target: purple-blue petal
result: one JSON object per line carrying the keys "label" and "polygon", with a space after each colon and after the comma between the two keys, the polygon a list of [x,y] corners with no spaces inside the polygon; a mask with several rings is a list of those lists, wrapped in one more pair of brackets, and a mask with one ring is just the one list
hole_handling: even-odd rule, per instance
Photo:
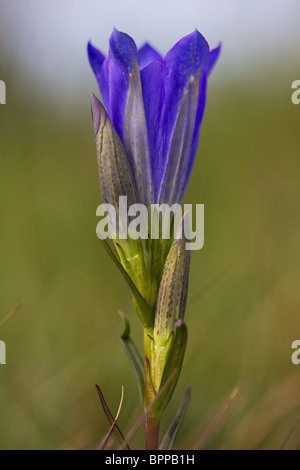
{"label": "purple-blue petal", "polygon": [[[200,133],[200,127],[203,119],[206,101],[207,81],[208,77],[217,61],[219,57],[221,50],[221,45],[214,49],[210,52],[204,65],[201,72],[201,77],[199,93],[198,106],[195,123],[191,154],[190,159],[189,167],[187,172],[184,187],[184,191],[188,183],[197,151]],[[183,197],[183,194],[180,196]]]}
{"label": "purple-blue petal", "polygon": [[114,29],[110,39],[110,46],[108,58],[90,43],[88,45],[88,56],[102,95],[102,100],[114,127],[122,141],[131,167],[139,194],[139,201],[147,204],[151,202],[168,203],[180,202],[184,194],[191,172],[196,153],[205,106],[206,98],[207,79],[220,54],[220,46],[210,52],[207,42],[197,30],[182,39],[162,58],[158,52],[147,43],[138,50],[135,43],[131,37]]}
{"label": "purple-blue petal", "polygon": [[219,46],[214,49],[210,52],[208,57],[204,65],[207,76],[209,76],[211,72],[219,57],[221,50],[221,43]]}
{"label": "purple-blue petal", "polygon": [[110,111],[109,88],[109,76],[108,61],[103,53],[95,47],[89,42],[88,45],[88,56],[90,64],[97,80],[98,85],[101,93],[103,102],[107,112],[110,117]]}
{"label": "purple-blue petal", "polygon": [[110,45],[108,57],[109,67],[109,78],[111,117],[112,122],[122,141],[123,135],[124,118],[127,99],[127,95],[129,86],[129,72],[138,60],[137,49],[134,41],[130,36],[114,29],[109,42]]}
{"label": "purple-blue petal", "polygon": [[207,42],[203,36],[196,30],[194,32],[178,41],[169,51],[164,58],[167,70],[173,72],[178,80],[178,84],[182,85],[186,84],[190,76],[194,75],[205,62],[209,53],[209,47]]}
{"label": "purple-blue petal", "polygon": [[[148,135],[151,157],[152,174],[155,202],[170,202],[161,200],[161,189],[164,181],[165,188],[177,185],[177,181],[172,179],[173,175],[166,170],[170,168],[169,159],[173,135],[177,120],[180,116],[180,109],[185,90],[192,76],[196,75],[207,59],[209,52],[208,44],[197,30],[180,40],[166,55],[162,61],[157,60],[141,71],[142,83],[146,116],[148,129]],[[174,192],[174,201],[179,202],[177,193]],[[184,158],[179,153],[177,159]],[[190,149],[183,149],[187,154]],[[179,137],[176,133],[175,141]],[[194,125],[190,121],[189,126]]]}
{"label": "purple-blue petal", "polygon": [[136,183],[139,192],[140,202],[147,205],[152,203],[152,185],[150,156],[144,107],[137,48],[132,38],[126,34],[114,30],[110,40],[110,46],[108,58],[109,64],[109,81],[110,97],[111,117],[113,124],[123,143]]}
{"label": "purple-blue petal", "polygon": [[89,62],[95,75],[97,75],[101,70],[102,65],[105,59],[105,55],[99,50],[95,47],[89,41],[87,48]]}
{"label": "purple-blue petal", "polygon": [[148,138],[151,160],[152,178],[154,202],[157,202],[157,195],[161,179],[161,172],[159,156],[157,152],[163,152],[163,146],[165,142],[164,135],[164,129],[161,128],[162,115],[161,114],[165,108],[164,102],[165,96],[164,83],[163,79],[164,73],[164,61],[157,59],[141,71],[141,79],[145,112],[147,125]]}
{"label": "purple-blue petal", "polygon": [[145,43],[138,51],[139,65],[141,70],[147,66],[155,60],[158,59],[162,59],[161,55],[151,46],[147,43]]}
{"label": "purple-blue petal", "polygon": [[162,203],[166,203],[171,204],[180,202],[185,190],[186,177],[189,170],[195,121],[197,109],[201,69],[196,74],[191,77],[185,88],[180,104],[175,125],[172,133],[168,156],[166,163],[165,173],[163,177],[158,196],[158,200]]}

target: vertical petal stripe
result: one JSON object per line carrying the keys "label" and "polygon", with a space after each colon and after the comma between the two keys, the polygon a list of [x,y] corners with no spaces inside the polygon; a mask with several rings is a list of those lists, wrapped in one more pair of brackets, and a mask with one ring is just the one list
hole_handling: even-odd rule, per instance
{"label": "vertical petal stripe", "polygon": [[152,203],[152,184],[150,155],[141,83],[137,49],[135,43],[128,35],[119,32],[115,30],[110,38],[109,65],[110,99],[112,122],[123,143],[126,154],[133,173],[137,188],[139,202],[148,205]]}
{"label": "vertical petal stripe", "polygon": [[185,190],[187,174],[189,170],[193,141],[194,127],[196,117],[201,69],[195,75],[190,77],[188,84],[185,88],[178,112],[176,121],[171,139],[168,157],[166,164],[166,169],[160,186],[160,190],[158,196],[158,200],[162,203],[172,204],[175,201],[180,203]]}
{"label": "vertical petal stripe", "polygon": [[[186,88],[191,78],[197,74],[206,60],[209,52],[209,48],[207,43],[201,34],[196,30],[191,34],[182,39],[169,51],[160,64],[156,61],[141,71],[144,99],[151,159],[153,185],[154,187],[154,202],[161,202],[159,198],[161,186],[165,177],[169,158],[172,139],[177,119],[180,118],[180,111],[182,102],[185,98],[185,94]],[[181,156],[179,152],[176,158],[180,160]],[[193,123],[190,121],[190,125],[194,129]],[[153,116],[157,117],[153,121]],[[185,106],[181,108],[184,110]]]}

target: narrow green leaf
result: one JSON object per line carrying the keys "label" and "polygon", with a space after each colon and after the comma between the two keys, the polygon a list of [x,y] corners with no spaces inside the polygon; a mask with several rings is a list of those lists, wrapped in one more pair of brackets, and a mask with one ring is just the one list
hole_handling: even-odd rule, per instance
{"label": "narrow green leaf", "polygon": [[160,445],[159,450],[172,450],[174,446],[175,441],[184,419],[187,411],[190,400],[191,390],[190,386],[187,386],[185,390],[183,398],[180,404],[177,412],[170,426],[164,436],[162,440]]}
{"label": "narrow green leaf", "polygon": [[135,344],[130,336],[130,325],[129,321],[127,317],[123,312],[119,311],[119,313],[124,323],[124,330],[120,338],[123,347],[128,357],[134,371],[137,381],[140,395],[143,406],[145,409],[145,390],[144,367],[143,360]]}
{"label": "narrow green leaf", "polygon": [[137,313],[144,327],[144,328],[148,330],[152,328],[154,320],[154,313],[142,296],[130,277],[124,268],[111,248],[106,240],[100,240],[104,242],[104,246],[106,250],[109,255],[122,275],[127,285],[137,304],[138,308]]}

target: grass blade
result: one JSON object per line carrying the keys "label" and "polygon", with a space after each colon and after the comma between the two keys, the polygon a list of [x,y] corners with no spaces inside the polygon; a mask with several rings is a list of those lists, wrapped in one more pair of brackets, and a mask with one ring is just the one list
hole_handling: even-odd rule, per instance
{"label": "grass blade", "polygon": [[239,389],[237,387],[233,389],[233,390],[226,401],[223,404],[217,413],[206,428],[200,437],[200,438],[194,447],[193,450],[198,450],[202,449],[207,440],[211,435],[219,422],[231,404],[232,402],[236,397],[238,393]]}
{"label": "grass blade", "polygon": [[285,440],[280,449],[280,450],[284,450],[288,448],[287,447],[288,444],[292,439],[296,433],[297,430],[300,424],[300,419],[298,419],[296,423]]}
{"label": "grass blade", "polygon": [[124,388],[122,385],[122,391],[121,398],[119,406],[116,417],[115,418],[112,423],[110,428],[107,434],[100,445],[98,450],[104,450],[110,437],[112,433],[116,427],[120,412],[122,407],[124,395]]}
{"label": "grass blade", "polygon": [[[107,436],[108,436],[107,440],[104,439],[99,448],[103,450],[101,446],[103,445],[104,441],[105,441],[105,446],[112,432],[114,432],[121,444],[129,450],[130,450],[130,448],[127,443],[120,429],[117,424],[117,421],[119,414],[117,414],[116,418],[114,418],[105,400],[102,392],[99,386],[97,384],[96,387],[102,407],[110,425],[110,429]],[[123,386],[122,389],[122,395],[120,404],[119,409],[121,408],[123,400]]]}
{"label": "grass blade", "polygon": [[19,304],[4,317],[0,322],[0,327],[1,327],[16,313],[20,310],[20,308],[27,302],[24,300],[22,300]]}
{"label": "grass blade", "polygon": [[159,450],[172,450],[174,446],[176,438],[180,429],[186,414],[190,400],[191,391],[191,387],[187,386],[185,390],[183,398],[180,404],[177,412],[170,426],[164,436],[162,440],[160,445]]}

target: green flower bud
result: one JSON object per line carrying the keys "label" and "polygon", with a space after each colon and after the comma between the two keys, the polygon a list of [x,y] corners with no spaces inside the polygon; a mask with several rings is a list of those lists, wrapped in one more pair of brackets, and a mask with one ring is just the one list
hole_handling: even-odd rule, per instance
{"label": "green flower bud", "polygon": [[155,317],[152,347],[153,364],[155,364],[151,373],[152,380],[155,390],[158,391],[174,338],[179,319],[182,323],[184,317],[187,298],[190,259],[191,253],[186,250],[186,240],[184,236],[184,225],[188,223],[188,214],[185,214],[179,227],[177,233],[167,257],[164,268],[158,294]]}
{"label": "green flower bud", "polygon": [[[130,165],[122,143],[115,129],[112,124],[104,107],[93,94],[91,104],[95,136],[101,193],[104,204],[107,208],[108,232],[110,237],[113,241],[118,260],[132,280],[147,304],[154,310],[157,291],[156,282],[152,274],[152,263],[148,240],[138,240],[128,236],[128,225],[130,229],[127,209],[137,204],[136,189]],[[144,320],[142,324],[149,326],[149,321]],[[143,317],[142,313],[138,311],[138,317]]]}
{"label": "green flower bud", "polygon": [[[121,218],[119,205],[120,197],[127,196],[127,206],[136,204],[136,192],[131,170],[127,159],[123,145],[108,116],[105,109],[99,100],[92,93],[92,101],[91,103],[95,135],[99,176],[101,192],[104,203],[112,205],[116,211],[116,220],[118,225],[116,229],[118,233],[123,230],[127,230],[127,220],[123,220],[127,215],[127,211],[121,211]],[[118,224],[121,219],[121,225]],[[122,232],[121,239],[124,235]]]}

